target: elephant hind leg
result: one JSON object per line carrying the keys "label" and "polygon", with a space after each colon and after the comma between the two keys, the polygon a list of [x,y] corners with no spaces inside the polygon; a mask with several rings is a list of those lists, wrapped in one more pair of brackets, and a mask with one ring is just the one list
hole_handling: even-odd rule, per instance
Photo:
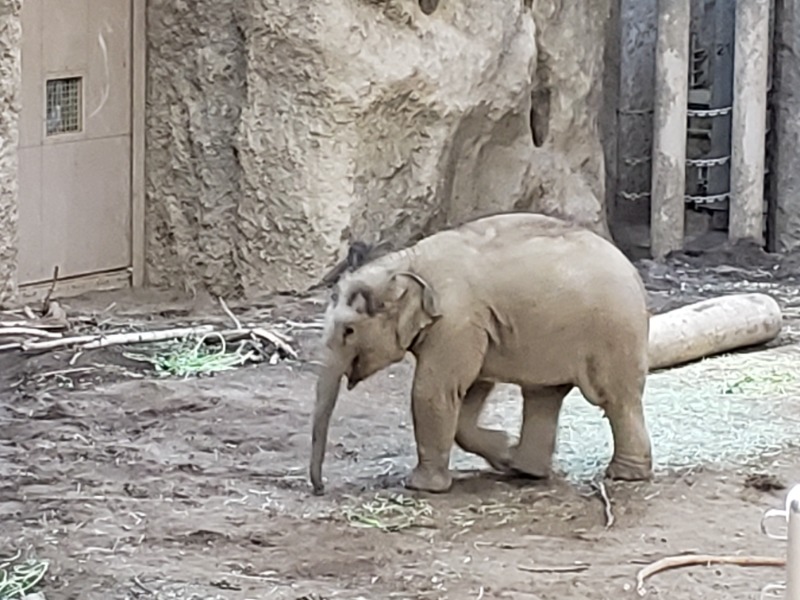
{"label": "elephant hind leg", "polygon": [[494,383],[486,382],[475,382],[468,390],[462,402],[459,414],[455,441],[463,450],[481,456],[495,469],[502,471],[508,470],[509,456],[509,441],[507,435],[501,431],[482,428],[477,425],[486,400],[494,387]]}
{"label": "elephant hind leg", "polygon": [[546,479],[550,476],[553,456],[555,449],[559,416],[563,401],[572,388],[572,384],[532,389],[523,388],[523,418],[519,442],[512,451],[511,465],[514,470],[529,477]]}
{"label": "elephant hind leg", "polygon": [[613,479],[635,481],[651,479],[652,471],[652,451],[650,437],[644,416],[643,396],[647,371],[644,361],[639,362],[626,357],[620,357],[617,361],[611,353],[603,359],[595,358],[588,360],[585,376],[581,378],[579,386],[586,399],[603,409],[611,427],[614,446],[613,456],[606,474]]}

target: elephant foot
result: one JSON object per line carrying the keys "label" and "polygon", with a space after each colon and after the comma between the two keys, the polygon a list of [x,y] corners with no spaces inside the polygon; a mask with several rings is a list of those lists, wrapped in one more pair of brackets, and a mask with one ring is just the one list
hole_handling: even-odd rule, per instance
{"label": "elephant foot", "polygon": [[451,488],[453,479],[451,474],[448,469],[438,470],[416,467],[405,481],[405,487],[411,490],[435,493],[442,493],[447,492]]}
{"label": "elephant foot", "polygon": [[651,461],[641,462],[614,458],[609,465],[606,472],[606,477],[613,480],[628,481],[647,481],[651,479],[653,475]]}
{"label": "elephant foot", "polygon": [[510,462],[509,466],[511,472],[517,476],[529,479],[540,480],[545,480],[550,478],[553,473],[549,464],[542,464],[541,462],[528,460],[521,460],[515,457]]}
{"label": "elephant foot", "polygon": [[532,456],[530,452],[524,452],[518,444],[511,449],[511,457],[506,468],[517,476],[538,480],[545,480],[550,478],[552,474],[551,463],[549,456],[544,458],[535,454]]}
{"label": "elephant foot", "polygon": [[499,472],[504,473],[513,471],[512,458],[507,443],[498,444],[489,451],[485,451],[481,453],[476,453],[487,461],[491,468]]}
{"label": "elephant foot", "polygon": [[481,457],[494,469],[501,472],[507,472],[511,470],[511,457],[508,437],[504,432],[481,428],[465,428],[457,432],[456,443],[465,451]]}

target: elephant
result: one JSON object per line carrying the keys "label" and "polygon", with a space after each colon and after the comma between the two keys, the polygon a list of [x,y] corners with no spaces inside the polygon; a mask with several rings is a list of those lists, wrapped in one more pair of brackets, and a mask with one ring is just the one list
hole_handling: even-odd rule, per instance
{"label": "elephant", "polygon": [[[451,489],[450,456],[454,441],[462,450],[483,457],[494,470],[542,480],[550,477],[560,411],[565,397],[576,385],[588,401],[603,410],[612,430],[614,452],[604,474],[610,479],[640,481],[652,478],[652,450],[642,402],[648,367],[649,316],[645,286],[633,263],[611,242],[584,227],[558,218],[535,213],[509,212],[478,218],[433,234],[405,248],[348,269],[334,285],[325,312],[321,346],[326,354],[316,380],[309,475],[314,494],[323,495],[322,470],[330,420],[345,376],[348,390],[410,353],[416,359],[410,402],[418,462],[404,482],[407,489],[443,494]],[[520,387],[522,398],[522,422],[517,443],[512,445],[506,433],[477,425],[482,409],[493,388],[502,382]]]}

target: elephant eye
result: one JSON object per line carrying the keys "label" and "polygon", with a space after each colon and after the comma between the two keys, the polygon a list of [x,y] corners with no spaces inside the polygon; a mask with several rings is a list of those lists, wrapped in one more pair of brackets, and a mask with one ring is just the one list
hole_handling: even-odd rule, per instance
{"label": "elephant eye", "polygon": [[353,327],[349,326],[346,326],[344,329],[344,336],[345,338],[353,334],[355,332],[354,331]]}

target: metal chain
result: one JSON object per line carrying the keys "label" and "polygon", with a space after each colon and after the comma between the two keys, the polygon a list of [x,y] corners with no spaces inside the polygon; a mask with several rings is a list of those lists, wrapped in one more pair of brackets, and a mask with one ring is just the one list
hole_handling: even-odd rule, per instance
{"label": "metal chain", "polygon": [[649,198],[651,194],[648,192],[631,192],[619,191],[618,195],[625,200],[632,201],[641,200],[639,199]]}
{"label": "metal chain", "polygon": [[[731,106],[709,109],[687,109],[687,116],[691,117],[706,118],[714,118],[731,113],[733,107]],[[646,109],[619,109],[617,114],[628,115],[648,115],[654,112],[653,108]]]}
{"label": "metal chain", "polygon": [[[685,201],[700,205],[707,204],[712,204],[724,201],[729,199],[729,193],[724,193],[720,194],[707,196],[691,195],[685,195]],[[635,201],[648,198],[652,195],[648,192],[631,192],[619,191],[618,194],[622,199],[629,201]]]}
{"label": "metal chain", "polygon": [[687,159],[686,164],[690,166],[707,167],[719,166],[725,164],[730,160],[731,156],[725,156],[721,157],[704,159]]}
{"label": "metal chain", "polygon": [[[720,157],[701,159],[686,159],[685,163],[689,166],[708,167],[719,166],[725,164],[730,160],[731,156]],[[623,158],[624,164],[628,166],[637,166],[651,161],[651,156],[646,156],[631,158]]]}
{"label": "metal chain", "polygon": [[732,110],[732,106],[722,107],[714,109],[687,109],[687,116],[692,117],[709,118],[713,118],[729,114]]}
{"label": "metal chain", "polygon": [[724,193],[720,194],[707,196],[696,196],[688,195],[684,197],[687,202],[691,202],[698,205],[704,205],[713,204],[724,201],[729,199],[730,193]]}

